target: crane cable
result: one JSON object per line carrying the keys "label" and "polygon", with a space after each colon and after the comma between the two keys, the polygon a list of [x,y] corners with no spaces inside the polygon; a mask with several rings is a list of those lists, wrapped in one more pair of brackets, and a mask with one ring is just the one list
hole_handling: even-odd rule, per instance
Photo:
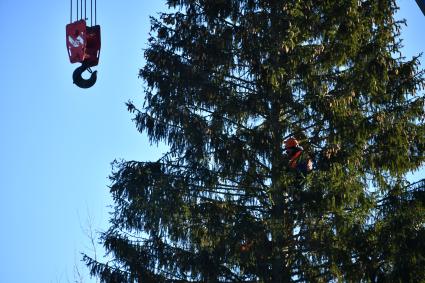
{"label": "crane cable", "polygon": [[[79,0],[76,0],[76,15],[77,13],[76,19],[79,20],[83,19],[83,4],[82,0],[78,1]],[[93,0],[91,0],[90,7],[90,14],[91,26],[93,26]],[[95,26],[97,23],[97,1],[95,0],[94,3],[94,12]],[[73,11],[73,0],[70,0],[70,23],[72,23]],[[84,0],[84,20],[87,20],[87,0]]]}
{"label": "crane cable", "polygon": [[[95,3],[94,6],[94,13],[95,25],[97,25],[97,1],[95,0],[94,3]],[[91,16],[90,18],[91,22],[91,26],[93,26],[93,0],[91,0],[90,7]]]}

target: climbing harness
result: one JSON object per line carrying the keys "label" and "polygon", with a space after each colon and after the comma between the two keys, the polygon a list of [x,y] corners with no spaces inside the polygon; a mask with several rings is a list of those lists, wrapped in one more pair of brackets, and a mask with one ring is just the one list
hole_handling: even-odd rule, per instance
{"label": "climbing harness", "polygon": [[[66,41],[69,58],[71,63],[82,63],[73,73],[73,81],[79,88],[89,88],[95,84],[97,77],[97,71],[92,71],[91,67],[98,65],[101,45],[100,27],[97,23],[97,5],[96,0],[94,0],[94,11],[93,8],[93,0],[90,0],[90,26],[87,26],[87,0],[84,0],[84,18],[83,15],[83,0],[76,0],[76,10],[77,18],[73,23],[72,11],[73,13],[73,0],[70,0],[70,22],[66,27]],[[87,71],[91,74],[89,79],[83,79],[82,74]],[[93,10],[94,12],[94,26],[93,23]]]}

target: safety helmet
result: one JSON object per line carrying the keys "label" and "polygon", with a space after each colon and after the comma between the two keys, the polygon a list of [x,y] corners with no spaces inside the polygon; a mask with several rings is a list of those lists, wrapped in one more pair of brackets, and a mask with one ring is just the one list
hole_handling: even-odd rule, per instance
{"label": "safety helmet", "polygon": [[297,140],[295,138],[291,137],[289,138],[288,139],[284,141],[285,149],[293,148],[298,146],[299,145]]}

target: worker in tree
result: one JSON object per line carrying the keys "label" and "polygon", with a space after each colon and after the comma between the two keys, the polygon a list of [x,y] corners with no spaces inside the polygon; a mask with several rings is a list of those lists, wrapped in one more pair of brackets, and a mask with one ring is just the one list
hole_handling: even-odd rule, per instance
{"label": "worker in tree", "polygon": [[300,173],[305,174],[306,174],[312,171],[313,164],[311,159],[304,151],[302,147],[301,147],[296,139],[292,137],[291,137],[284,141],[284,145],[286,153],[289,159],[289,168],[293,169]]}

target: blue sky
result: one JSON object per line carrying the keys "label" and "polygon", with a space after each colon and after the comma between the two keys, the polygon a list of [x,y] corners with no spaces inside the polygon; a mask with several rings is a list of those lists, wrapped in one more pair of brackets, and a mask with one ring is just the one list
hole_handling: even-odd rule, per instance
{"label": "blue sky", "polygon": [[[0,250],[0,283],[51,282],[74,282],[74,265],[78,266],[85,283],[97,281],[87,276],[87,271],[80,261],[80,251],[90,252],[90,241],[85,232],[91,225],[94,232],[108,228],[108,206],[112,204],[108,189],[111,170],[110,164],[114,159],[141,160],[151,160],[159,157],[160,149],[148,145],[147,138],[137,132],[123,103],[132,99],[140,106],[143,98],[143,82],[137,77],[138,71],[143,65],[143,49],[146,45],[149,28],[149,16],[165,10],[164,1],[131,0],[125,1],[112,1],[98,0],[98,13],[97,20],[102,30],[102,47],[96,85],[89,89],[80,89],[72,84],[72,72],[78,66],[69,63],[65,46],[65,27],[69,20],[69,1],[28,1],[0,0],[1,61],[0,78]],[[399,0],[400,10],[399,16],[408,20],[408,27],[404,28],[402,36],[405,40],[404,52],[407,57],[425,51],[424,31],[425,19],[414,0]],[[413,179],[425,178],[423,170],[415,173]]]}

